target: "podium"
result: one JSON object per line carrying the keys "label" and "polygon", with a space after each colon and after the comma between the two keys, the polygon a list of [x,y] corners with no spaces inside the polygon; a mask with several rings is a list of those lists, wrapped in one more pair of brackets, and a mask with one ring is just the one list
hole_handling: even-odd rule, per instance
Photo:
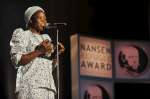
{"label": "podium", "polygon": [[82,35],[76,34],[71,36],[71,61],[72,85],[72,99],[90,99],[87,97],[98,97],[95,99],[102,99],[99,97],[109,97],[106,99],[112,99],[113,95],[112,90],[113,90],[112,73],[112,51],[111,42],[107,40],[84,36]]}

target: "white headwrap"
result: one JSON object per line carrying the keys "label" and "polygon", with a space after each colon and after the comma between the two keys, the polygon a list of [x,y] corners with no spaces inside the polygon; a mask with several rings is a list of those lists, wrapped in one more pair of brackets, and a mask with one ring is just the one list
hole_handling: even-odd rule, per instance
{"label": "white headwrap", "polygon": [[43,11],[44,13],[44,11],[41,7],[37,6],[33,6],[31,7],[30,7],[26,10],[24,14],[24,18],[26,23],[26,26],[28,26],[28,24],[33,14],[40,10],[41,11]]}

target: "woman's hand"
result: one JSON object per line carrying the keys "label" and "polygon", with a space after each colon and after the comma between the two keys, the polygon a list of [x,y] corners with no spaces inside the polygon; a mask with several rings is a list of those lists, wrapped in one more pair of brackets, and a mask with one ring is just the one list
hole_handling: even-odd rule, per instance
{"label": "woman's hand", "polygon": [[48,40],[46,40],[42,42],[42,44],[45,48],[46,49],[46,53],[44,54],[48,54],[53,52],[54,48],[53,44]]}
{"label": "woman's hand", "polygon": [[58,48],[59,54],[64,53],[65,49],[64,45],[63,44],[59,42],[58,44]]}
{"label": "woman's hand", "polygon": [[48,53],[52,53],[53,49],[53,44],[51,42],[50,43],[48,39],[45,40],[39,45],[34,49],[40,51],[42,55]]}

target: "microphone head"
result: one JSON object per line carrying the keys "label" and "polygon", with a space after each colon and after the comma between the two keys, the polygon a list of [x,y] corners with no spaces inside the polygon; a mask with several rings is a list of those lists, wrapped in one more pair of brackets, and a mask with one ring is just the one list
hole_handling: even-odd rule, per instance
{"label": "microphone head", "polygon": [[45,28],[48,29],[57,28],[57,26],[55,25],[50,24],[52,23],[47,23]]}
{"label": "microphone head", "polygon": [[58,28],[58,25],[65,25],[66,27],[67,23],[56,23],[50,24],[52,23],[46,23],[46,24],[45,28],[48,29],[54,28]]}
{"label": "microphone head", "polygon": [[50,28],[51,23],[46,23],[46,24],[45,28],[48,29]]}

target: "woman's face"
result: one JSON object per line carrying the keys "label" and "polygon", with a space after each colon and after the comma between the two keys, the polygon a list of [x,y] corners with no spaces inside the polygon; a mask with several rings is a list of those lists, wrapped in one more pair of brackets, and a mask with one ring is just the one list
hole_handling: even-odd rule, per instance
{"label": "woman's face", "polygon": [[43,31],[45,27],[47,22],[45,13],[41,11],[37,11],[39,12],[36,12],[33,16],[31,20],[32,20],[32,27],[39,32],[42,32]]}

